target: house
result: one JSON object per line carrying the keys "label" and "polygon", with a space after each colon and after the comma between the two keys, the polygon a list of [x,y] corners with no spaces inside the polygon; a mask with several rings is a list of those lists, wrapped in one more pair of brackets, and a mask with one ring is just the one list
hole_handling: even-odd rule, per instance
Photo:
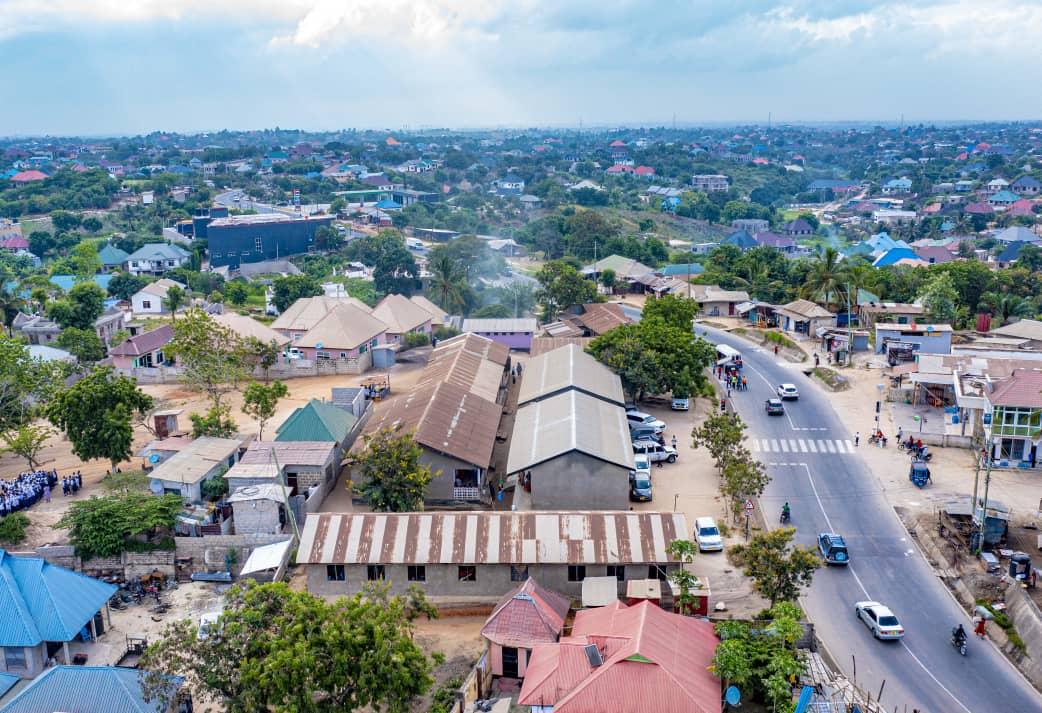
{"label": "house", "polygon": [[680,565],[667,551],[668,542],[690,536],[685,515],[671,512],[583,511],[573,512],[427,511],[418,513],[314,513],[308,514],[295,560],[305,569],[308,592],[323,596],[343,596],[360,592],[372,581],[387,581],[392,593],[404,593],[415,584],[436,602],[462,598],[469,602],[496,601],[526,579],[534,578],[549,588],[572,597],[579,596],[584,578],[612,574],[623,587],[626,580],[665,577]]}
{"label": "house", "polygon": [[[353,413],[326,401],[311,399],[308,403],[296,409],[276,430],[275,443],[296,443],[331,442],[335,444],[331,471],[327,468],[324,456],[322,468],[312,465],[320,455],[320,449],[314,446],[297,446],[297,457],[303,457],[306,450],[312,454],[306,463],[283,463],[287,485],[304,489],[331,477],[335,479],[339,474],[339,465],[354,441],[358,419]],[[281,452],[285,458],[285,447],[275,446],[270,449],[277,457]],[[305,466],[310,466],[310,475],[305,477]],[[257,455],[252,455],[251,462]]]}
{"label": "house", "polygon": [[1018,260],[1021,250],[1028,245],[1039,245],[1035,242],[1018,241],[1007,243],[1001,253],[994,258],[994,263],[1001,269],[1008,268]]}
{"label": "house", "polygon": [[882,186],[882,192],[884,195],[910,193],[912,189],[912,181],[906,177],[895,179],[885,182]]}
{"label": "house", "polygon": [[987,392],[988,408],[985,414],[985,427],[986,441],[992,444],[992,457],[1000,467],[1034,468],[1038,466],[1040,441],[1039,424],[1042,420],[1042,369],[1016,369],[1007,380]]}
{"label": "house", "polygon": [[1020,226],[1011,226],[1001,231],[995,235],[995,239],[1002,243],[1024,242],[1035,243],[1042,242],[1042,238],[1027,228]]}
{"label": "house", "polygon": [[1003,178],[999,177],[990,181],[986,184],[985,191],[990,194],[994,194],[1008,189],[1010,183]]}
{"label": "house", "polygon": [[1006,211],[1007,215],[1015,217],[1030,217],[1034,218],[1036,215],[1034,210],[1035,204],[1033,201],[1025,198],[1021,198],[1009,205]]}
{"label": "house", "polygon": [[759,246],[771,247],[787,254],[793,254],[797,249],[797,243],[792,237],[779,235],[769,231],[755,233],[752,237]]}
{"label": "house", "polygon": [[177,245],[162,243],[151,243],[143,246],[128,256],[125,263],[127,271],[133,275],[139,275],[160,276],[169,271],[187,264],[191,258],[191,254]]}
{"label": "house", "polygon": [[241,441],[236,438],[201,437],[194,440],[188,445],[160,464],[149,473],[151,491],[158,494],[169,493],[177,494],[189,503],[202,502],[202,483],[213,478],[221,476],[238,461]]}
{"label": "house", "polygon": [[704,192],[722,192],[729,190],[729,180],[726,176],[717,174],[698,174],[692,176],[691,183],[694,190]]}
{"label": "house", "polygon": [[777,308],[775,312],[779,323],[779,327],[784,331],[815,337],[820,329],[835,326],[837,316],[815,303],[804,299],[798,299]]}
{"label": "house", "polygon": [[532,338],[537,330],[537,322],[535,318],[490,318],[484,319],[471,318],[463,320],[462,332],[474,334],[485,337],[502,344],[511,349],[530,350]]}
{"label": "house", "polygon": [[625,397],[619,376],[579,346],[572,344],[531,358],[526,364],[522,374],[517,403],[518,409],[529,403],[546,399],[571,390],[575,390],[621,407],[625,406]]}
{"label": "house", "polygon": [[691,297],[699,304],[699,312],[704,316],[734,316],[736,305],[749,301],[749,294],[744,291],[736,291],[724,290],[716,285],[692,285]]}
{"label": "house", "polygon": [[653,269],[636,260],[613,254],[586,266],[582,270],[582,274],[589,279],[598,280],[605,271],[610,270],[616,274],[616,283],[627,283],[627,289],[632,289],[643,276],[654,274]]}
{"label": "house", "polygon": [[434,471],[442,471],[429,485],[427,499],[432,502],[479,501],[491,498],[487,478],[505,399],[505,374],[510,365],[509,349],[505,345],[475,334],[462,334],[442,341],[432,350],[428,363],[413,390],[386,404],[381,404],[365,427],[366,433],[399,426],[413,437],[423,450],[420,460]]}
{"label": "house", "polygon": [[910,345],[913,352],[925,354],[951,354],[952,326],[942,324],[931,324],[921,325],[914,322],[907,324],[888,324],[876,323],[875,328],[876,332],[875,353],[887,353],[889,343],[896,343]]}
{"label": "house", "polygon": [[923,316],[924,310],[922,305],[872,301],[867,303],[858,303],[858,322],[861,327],[871,329],[876,323],[885,323],[908,324]]}
{"label": "house", "polygon": [[787,236],[793,238],[812,236],[815,231],[814,227],[806,220],[801,217],[783,224],[782,229],[782,233]]}
{"label": "house", "polygon": [[[340,474],[341,450],[337,442],[333,440],[300,441],[296,440],[278,441],[253,441],[237,463],[224,474],[232,493],[238,488],[256,485],[284,484],[290,495],[307,492],[313,487],[332,484]],[[331,437],[339,430],[335,423],[323,424],[317,429]],[[300,435],[306,435],[306,423],[300,423]],[[342,438],[350,439],[350,430]],[[339,414],[334,418],[339,421]]]}
{"label": "house", "polygon": [[27,183],[45,180],[49,177],[44,173],[38,170],[25,170],[14,174],[8,179],[13,183]]}
{"label": "house", "polygon": [[116,368],[123,369],[149,368],[162,366],[173,363],[173,356],[163,353],[167,346],[173,340],[173,329],[171,325],[165,324],[157,328],[129,338],[109,350],[109,356]]}
{"label": "house", "polygon": [[431,335],[433,315],[424,307],[399,294],[389,294],[382,299],[372,311],[372,317],[386,324],[386,341],[390,343],[403,343],[405,335],[410,333]]}
{"label": "house", "polygon": [[720,243],[724,245],[732,245],[743,251],[759,246],[759,243],[753,237],[743,230],[737,230],[724,238]]}
{"label": "house", "polygon": [[115,666],[58,665],[46,670],[31,683],[2,702],[0,713],[45,713],[93,710],[109,713],[180,713],[189,709],[186,702],[191,700],[187,693],[179,694],[183,681],[180,677],[168,677],[170,689],[163,698],[171,700],[169,707],[158,708],[156,698],[146,701],[143,672],[134,668]]}
{"label": "house", "polygon": [[897,226],[914,224],[918,219],[918,214],[913,210],[904,210],[888,208],[884,208],[872,211],[872,220],[880,224],[891,226],[895,225]]}
{"label": "house", "polygon": [[276,318],[270,327],[274,330],[285,335],[295,342],[315,326],[337,305],[343,303],[349,304],[366,313],[372,312],[370,307],[361,301],[349,296],[317,296],[298,299]]}
{"label": "house", "polygon": [[951,251],[944,247],[936,246],[923,246],[915,249],[915,255],[930,264],[944,264],[952,261],[958,258]]}
{"label": "house", "polygon": [[1030,319],[1021,319],[1006,325],[993,328],[989,333],[989,335],[1029,340],[1037,346],[1042,346],[1042,322]]}
{"label": "house", "polygon": [[513,173],[509,173],[497,180],[493,181],[493,192],[501,196],[519,196],[524,193],[525,185],[525,181],[519,176]]}
{"label": "house", "polygon": [[917,260],[919,259],[915,251],[909,247],[894,247],[885,251],[877,256],[872,263],[873,267],[883,267],[897,264],[903,260]]}
{"label": "house", "polygon": [[169,289],[174,286],[184,291],[185,285],[167,278],[162,278],[145,286],[131,297],[132,312],[136,315],[141,314],[169,314],[165,303]]}
{"label": "house", "polygon": [[634,713],[653,710],[657,713],[720,713],[723,708],[720,680],[709,671],[718,642],[712,622],[665,611],[648,600],[629,606],[617,600],[606,606],[578,611],[570,635],[555,643],[539,644],[532,651],[517,703],[535,713],[599,713],[603,711]]}
{"label": "house", "polygon": [[993,194],[986,200],[993,208],[1004,208],[1009,206],[1016,202],[1020,198],[1014,193],[1008,190],[1004,190]]}
{"label": "house", "polygon": [[971,215],[991,215],[995,212],[993,207],[988,202],[976,202],[965,205],[964,209],[964,213]]}
{"label": "house", "polygon": [[[570,317],[566,322],[580,329],[574,336],[598,336],[607,332],[616,327],[630,324],[634,321],[626,314],[622,306],[617,303],[592,303],[581,306],[583,310],[581,314]],[[562,334],[550,336],[567,336]],[[547,325],[543,325],[546,330]]]}
{"label": "house", "polygon": [[348,364],[354,373],[363,373],[372,366],[372,349],[388,342],[387,325],[381,320],[347,301],[338,300],[325,315],[301,336],[293,341],[292,345],[304,358],[319,361],[337,360]]}
{"label": "house", "polygon": [[243,339],[252,339],[264,344],[273,344],[281,350],[290,342],[289,337],[250,317],[232,312],[223,312],[225,313],[211,315],[211,319],[216,323],[230,330]]}
{"label": "house", "polygon": [[[18,311],[12,321],[11,326],[14,333],[25,338],[29,345],[48,345],[57,340],[62,330],[59,324],[42,315],[28,315]],[[109,344],[113,334],[125,327],[125,314],[119,309],[112,307],[103,312],[95,321],[94,325],[96,333],[105,345]]]}
{"label": "house", "polygon": [[529,577],[503,596],[483,625],[481,635],[488,643],[489,664],[493,675],[511,678],[524,678],[527,664],[536,645],[554,643],[560,638],[570,607],[570,598],[543,587],[534,579]]}
{"label": "house", "polygon": [[235,535],[273,534],[281,534],[289,517],[288,508],[288,500],[289,490],[280,483],[267,483],[267,484],[243,486],[235,489],[224,500],[232,507]]}
{"label": "house", "polygon": [[64,663],[72,663],[69,643],[84,638],[81,633],[86,630],[90,638],[97,638],[109,624],[107,602],[119,587],[52,564],[39,557],[14,556],[0,548],[0,609],[3,613],[3,625],[0,629],[0,648],[3,652],[0,671],[31,679],[43,671],[49,658],[58,658],[59,652]]}
{"label": "house", "polygon": [[1018,178],[1008,187],[1009,190],[1021,196],[1028,195],[1038,195],[1042,189],[1042,182],[1031,176],[1026,175]]}
{"label": "house", "polygon": [[108,273],[114,270],[122,269],[126,264],[130,257],[128,253],[108,243],[106,243],[98,252],[102,265],[102,272]]}

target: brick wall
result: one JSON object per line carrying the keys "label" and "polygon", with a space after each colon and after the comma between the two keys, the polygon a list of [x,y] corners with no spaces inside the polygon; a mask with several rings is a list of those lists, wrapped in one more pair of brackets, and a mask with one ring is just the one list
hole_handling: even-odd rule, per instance
{"label": "brick wall", "polygon": [[267,534],[249,534],[245,535],[220,535],[200,537],[175,537],[176,557],[192,557],[191,572],[210,572],[225,571],[225,558],[229,550],[236,551],[236,561],[232,568],[233,574],[237,574],[253,549],[258,546],[291,539],[292,535],[282,534],[275,535]]}
{"label": "brick wall", "polygon": [[74,548],[70,545],[50,545],[37,548],[34,553],[54,565],[81,572],[90,576],[108,576],[113,573],[121,573],[124,580],[142,576],[157,570],[171,577],[175,575],[175,555],[173,551],[161,550],[139,553],[124,553],[118,556],[108,557],[96,557],[84,560],[75,554]]}

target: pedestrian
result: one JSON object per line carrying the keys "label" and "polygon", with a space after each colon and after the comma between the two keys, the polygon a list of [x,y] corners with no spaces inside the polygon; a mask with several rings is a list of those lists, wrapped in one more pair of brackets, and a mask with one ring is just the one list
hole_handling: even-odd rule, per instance
{"label": "pedestrian", "polygon": [[976,622],[974,632],[978,637],[983,639],[986,635],[986,619],[982,616],[978,615],[976,618]]}
{"label": "pedestrian", "polygon": [[678,441],[676,436],[677,435],[673,434],[671,440],[671,444],[673,449],[676,450]]}
{"label": "pedestrian", "polygon": [[747,389],[747,377],[743,375],[741,379],[741,385],[742,391],[746,391]]}
{"label": "pedestrian", "polygon": [[903,434],[903,430],[901,426],[898,427],[897,436],[897,442],[900,444]]}
{"label": "pedestrian", "polygon": [[726,394],[727,398],[730,398],[731,396],[731,387],[730,382],[727,387],[727,391]]}
{"label": "pedestrian", "polygon": [[43,495],[45,503],[51,503],[51,490],[50,485],[45,485],[43,491]]}
{"label": "pedestrian", "polygon": [[820,364],[820,360],[819,355],[815,352],[814,357],[815,367],[818,367]]}
{"label": "pedestrian", "polygon": [[778,345],[774,345],[774,346],[773,350],[775,355],[778,355],[779,351],[779,349]]}
{"label": "pedestrian", "polygon": [[854,444],[856,447],[859,446],[860,435],[859,432],[856,432],[854,438]]}

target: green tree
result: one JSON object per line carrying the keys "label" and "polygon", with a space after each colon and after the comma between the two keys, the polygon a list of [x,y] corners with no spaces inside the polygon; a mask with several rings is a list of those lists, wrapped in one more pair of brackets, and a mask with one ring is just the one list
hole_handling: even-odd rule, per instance
{"label": "green tree", "polygon": [[570,264],[562,260],[555,260],[544,264],[535,277],[540,285],[536,298],[542,309],[544,321],[552,321],[563,310],[573,305],[592,302],[596,296],[596,288],[593,282],[586,279]]}
{"label": "green tree", "polygon": [[51,302],[48,308],[47,315],[63,328],[73,327],[86,330],[93,330],[95,320],[102,314],[104,307],[105,291],[93,282],[80,282],[73,286],[65,298]]}
{"label": "green tree", "polygon": [[176,355],[178,362],[184,369],[182,380],[191,388],[203,391],[210,397],[213,409],[218,409],[225,394],[238,390],[239,385],[248,375],[247,356],[244,343],[234,331],[215,322],[209,315],[199,309],[189,309],[173,326],[174,336],[168,348],[169,352]]}
{"label": "green tree", "polygon": [[130,543],[141,536],[149,540],[159,533],[165,533],[173,528],[177,515],[183,510],[183,503],[179,495],[171,494],[156,496],[147,492],[133,492],[126,494],[92,498],[71,503],[69,508],[54,528],[70,529],[69,540],[74,546],[78,555],[84,558],[117,556],[131,547],[140,547],[138,542]]}
{"label": "green tree", "polygon": [[248,384],[244,392],[244,398],[243,411],[257,421],[259,426],[258,440],[263,440],[263,429],[265,425],[275,414],[279,400],[287,395],[289,389],[280,381],[275,381],[269,384],[264,384],[254,381]]}
{"label": "green tree", "polygon": [[186,304],[188,297],[185,290],[175,285],[168,288],[166,297],[163,300],[164,307],[171,313],[172,320],[176,320],[176,314],[179,309]]}
{"label": "green tree", "polygon": [[299,299],[307,297],[319,296],[323,294],[323,289],[317,280],[305,274],[277,277],[272,284],[273,290],[272,303],[279,312],[283,312]]}
{"label": "green tree", "polygon": [[743,447],[738,447],[727,456],[721,470],[722,480],[720,493],[727,498],[731,511],[733,521],[738,522],[743,514],[744,503],[747,499],[758,498],[763,492],[770,481],[763,464],[752,458],[750,453]]}
{"label": "green tree", "polygon": [[237,306],[243,306],[249,297],[249,289],[244,281],[240,280],[233,280],[225,283],[224,295],[228,302]]}
{"label": "green tree", "polygon": [[63,330],[56,341],[57,346],[71,353],[81,363],[92,363],[104,359],[106,355],[106,349],[104,344],[93,329],[81,329],[74,327],[70,327]]}
{"label": "green tree", "polygon": [[676,598],[677,610],[681,613],[692,613],[696,603],[696,598],[691,592],[697,583],[697,577],[689,571],[688,565],[692,563],[698,550],[696,544],[689,540],[672,540],[667,547],[667,553],[680,562],[680,567],[670,572],[670,579],[679,588],[679,593]]}
{"label": "green tree", "polygon": [[50,216],[54,228],[57,232],[64,233],[77,229],[81,224],[81,217],[75,214],[65,211],[53,211]]}
{"label": "green tree", "polygon": [[[1017,258],[1016,263],[1017,267],[1021,267],[1033,272],[1037,272],[1042,271],[1042,249],[1037,245],[1030,243],[1022,246]],[[971,245],[968,243],[960,243],[960,248],[964,245]]]}
{"label": "green tree", "polygon": [[698,311],[698,304],[692,299],[686,297],[670,294],[665,294],[661,297],[647,300],[642,311],[642,318],[660,318],[669,325],[682,330],[691,331],[694,318]]}
{"label": "green tree", "polygon": [[396,293],[410,295],[419,288],[419,271],[412,253],[408,250],[404,238],[396,230],[382,230],[375,236],[369,236],[352,241],[346,248],[348,259],[359,260],[368,266],[373,267],[373,281],[377,290],[386,294]]}
{"label": "green tree", "polygon": [[203,636],[189,618],[170,624],[141,660],[146,696],[165,710],[172,695],[165,676],[185,676],[199,702],[216,704],[229,713],[328,713],[368,710],[404,713],[415,698],[427,692],[433,684],[430,661],[413,638],[413,621],[422,614],[435,615],[420,591],[413,591],[405,596],[390,596],[386,587],[373,587],[352,597],[328,601],[280,582],[234,587],[224,595],[224,609],[212,630]]}
{"label": "green tree", "polygon": [[237,427],[235,421],[231,418],[230,408],[226,405],[211,405],[205,414],[192,413],[188,416],[192,424],[192,438],[198,438],[202,437],[231,438],[237,433]]}
{"label": "green tree", "polygon": [[343,241],[338,231],[330,226],[320,226],[315,233],[315,246],[317,250],[333,250],[339,248]]}
{"label": "green tree", "polygon": [[531,283],[517,280],[510,282],[497,290],[499,297],[500,303],[506,305],[511,311],[511,316],[516,318],[521,317],[532,310],[535,305],[535,290]]}
{"label": "green tree", "polygon": [[129,301],[133,295],[149,284],[149,279],[123,272],[117,272],[112,277],[108,284],[107,289],[109,295],[118,299]]}
{"label": "green tree", "polygon": [[999,327],[1014,318],[1029,318],[1035,315],[1035,307],[1030,301],[1021,297],[1007,293],[995,292],[983,293],[980,299],[979,306],[995,317]]}
{"label": "green tree", "polygon": [[511,308],[504,304],[491,304],[480,307],[471,314],[474,318],[482,319],[491,318],[491,319],[508,318],[512,316]]}
{"label": "green tree", "polygon": [[109,459],[113,472],[119,463],[130,458],[133,432],[130,422],[134,413],[145,413],[152,405],[153,399],[141,391],[133,380],[116,374],[111,367],[95,367],[87,375],[67,388],[58,391],[44,409],[47,419],[66,434],[72,445],[73,453],[82,460],[101,458]]}
{"label": "green tree", "polygon": [[753,579],[755,589],[770,602],[772,607],[779,602],[794,602],[801,589],[810,584],[814,571],[821,566],[820,557],[810,548],[790,546],[795,532],[794,528],[780,528],[756,536],[747,544],[731,545],[730,556],[733,561],[743,568],[745,575]]}
{"label": "green tree", "polygon": [[953,284],[951,275],[946,272],[940,272],[930,279],[924,286],[919,298],[929,318],[936,323],[950,324],[954,322],[958,313],[958,302],[959,296]]}
{"label": "green tree", "polygon": [[609,293],[613,292],[616,285],[617,279],[615,271],[609,268],[604,270],[600,273],[599,282]]}
{"label": "green tree", "polygon": [[21,544],[26,539],[28,527],[31,523],[27,515],[23,512],[13,512],[0,519],[0,545],[10,548]]}
{"label": "green tree", "polygon": [[465,271],[450,255],[442,253],[433,257],[429,262],[428,266],[431,276],[428,288],[428,293],[433,301],[450,314],[462,315],[473,300],[472,290],[467,283]]}
{"label": "green tree", "polygon": [[44,362],[32,359],[25,344],[0,333],[0,433],[15,429],[29,422],[36,413],[38,404],[49,398],[49,392],[61,383],[61,368],[58,362]]}
{"label": "green tree", "polygon": [[83,229],[91,233],[97,233],[102,229],[103,225],[102,221],[98,218],[94,216],[88,216],[82,220],[81,226],[82,224]]}
{"label": "green tree", "polygon": [[432,472],[430,467],[420,462],[424,450],[414,440],[411,434],[402,432],[401,425],[391,428],[384,428],[364,436],[365,448],[356,463],[360,484],[356,490],[367,500],[374,511],[404,512],[421,510],[430,480],[440,475],[441,471]]}
{"label": "green tree", "polygon": [[702,425],[692,430],[692,447],[697,448],[704,448],[708,450],[713,458],[718,469],[722,471],[725,464],[731,455],[736,452],[743,440],[746,425],[737,414],[724,414],[715,412],[706,418]]}
{"label": "green tree", "polygon": [[597,250],[596,245],[601,244],[618,235],[618,229],[606,220],[602,214],[594,210],[578,210],[566,218],[564,228],[568,253],[582,260],[592,259]]}
{"label": "green tree", "polygon": [[804,284],[802,291],[805,297],[815,300],[828,300],[831,305],[839,304],[841,292],[845,295],[844,274],[840,261],[840,254],[836,249],[830,246],[821,251],[811,265],[811,269]]}
{"label": "green tree", "polygon": [[101,270],[102,265],[95,241],[82,241],[76,245],[71,254],[65,261],[71,273],[78,278],[83,279],[89,278]]}
{"label": "green tree", "polygon": [[49,428],[43,425],[27,423],[21,425],[14,429],[0,433],[0,437],[6,443],[6,447],[0,449],[0,453],[5,452],[11,453],[26,460],[30,470],[36,470],[40,464],[38,457],[47,440],[54,432]]}

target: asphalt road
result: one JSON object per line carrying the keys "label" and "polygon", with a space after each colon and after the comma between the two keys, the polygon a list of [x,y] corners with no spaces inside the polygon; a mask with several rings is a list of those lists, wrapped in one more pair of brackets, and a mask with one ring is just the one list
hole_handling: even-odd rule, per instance
{"label": "asphalt road", "polygon": [[[1042,711],[1042,697],[992,645],[970,636],[965,659],[949,643],[949,631],[960,621],[969,632],[971,622],[923,558],[883,494],[882,487],[852,444],[854,429],[866,435],[872,424],[845,424],[829,403],[828,394],[805,376],[800,365],[791,365],[739,338],[697,324],[696,331],[742,351],[749,389],[732,395],[732,403],[747,424],[753,454],[767,464],[772,481],[760,502],[771,527],[777,527],[782,502],[789,501],[798,544],[815,546],[818,532],[835,531],[846,537],[852,564],[819,570],[802,602],[821,640],[847,676],[876,696],[882,687],[882,704],[889,710],[919,709],[922,713],[977,713]],[[876,600],[892,608],[907,632],[902,642],[878,642],[854,615],[854,603],[863,600]],[[787,401],[785,416],[767,416],[763,406],[779,383],[795,383],[800,391],[799,401]]]}

